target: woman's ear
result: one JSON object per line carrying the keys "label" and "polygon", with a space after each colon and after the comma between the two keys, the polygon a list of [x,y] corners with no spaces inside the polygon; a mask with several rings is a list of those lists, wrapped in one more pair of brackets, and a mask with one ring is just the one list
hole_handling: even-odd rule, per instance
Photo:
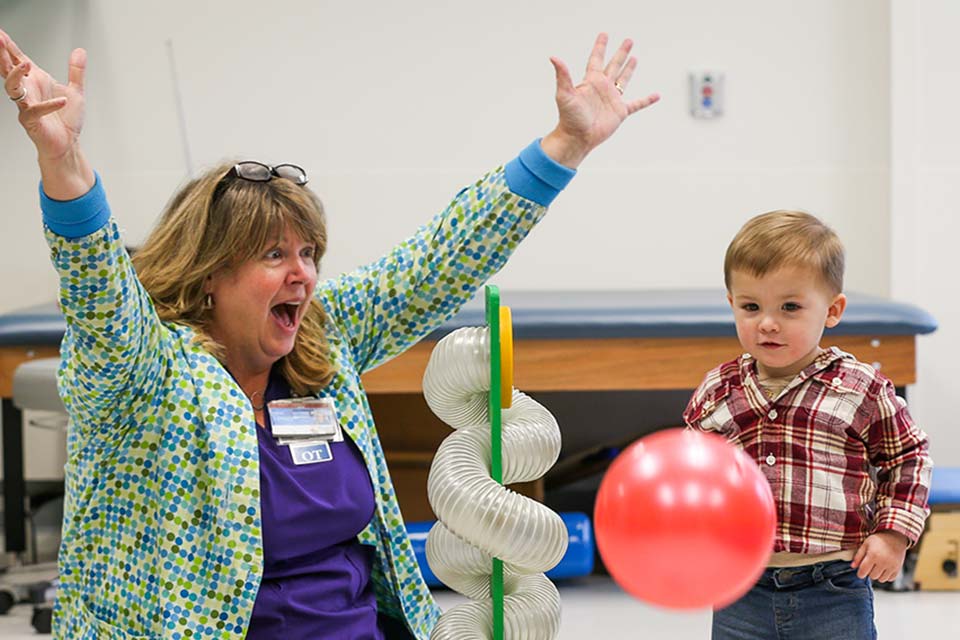
{"label": "woman's ear", "polygon": [[834,298],[828,310],[825,323],[825,327],[830,328],[836,327],[839,323],[846,307],[847,299],[843,293],[839,293]]}

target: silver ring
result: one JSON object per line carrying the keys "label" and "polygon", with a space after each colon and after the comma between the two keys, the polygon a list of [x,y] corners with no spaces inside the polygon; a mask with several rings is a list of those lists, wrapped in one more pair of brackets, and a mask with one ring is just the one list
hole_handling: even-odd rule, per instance
{"label": "silver ring", "polygon": [[622,95],[624,94],[624,89],[620,82],[616,81],[614,84],[614,86],[618,92]]}
{"label": "silver ring", "polygon": [[20,96],[16,97],[8,96],[10,100],[17,103],[22,101],[26,98],[27,94],[26,89],[22,87],[22,92]]}

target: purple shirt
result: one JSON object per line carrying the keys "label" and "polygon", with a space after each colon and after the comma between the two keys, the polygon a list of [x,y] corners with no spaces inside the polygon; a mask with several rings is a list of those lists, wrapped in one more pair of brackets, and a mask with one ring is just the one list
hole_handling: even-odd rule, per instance
{"label": "purple shirt", "polygon": [[[274,639],[293,640],[312,638],[382,640],[383,636],[377,625],[377,606],[370,578],[375,549],[359,543],[356,536],[371,522],[375,507],[373,490],[367,469],[359,451],[349,438],[331,444],[333,460],[313,464],[295,465],[288,446],[278,444],[271,434],[269,416],[266,412],[264,428],[258,428],[264,572],[246,637],[250,640]],[[290,390],[283,377],[272,371],[265,397],[265,402],[290,397]]]}

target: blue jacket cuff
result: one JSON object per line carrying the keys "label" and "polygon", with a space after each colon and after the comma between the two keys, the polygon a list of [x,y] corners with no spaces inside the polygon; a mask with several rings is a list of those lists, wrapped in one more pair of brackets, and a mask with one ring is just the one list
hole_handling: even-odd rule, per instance
{"label": "blue jacket cuff", "polygon": [[510,190],[514,193],[544,206],[548,206],[573,177],[577,172],[550,159],[542,149],[539,137],[523,150],[518,157],[508,163],[505,168],[505,177]]}
{"label": "blue jacket cuff", "polygon": [[70,201],[60,201],[49,198],[44,192],[42,181],[39,187],[41,206],[44,224],[57,235],[72,239],[90,235],[107,224],[111,214],[99,174],[95,172],[96,180],[92,188],[84,195]]}

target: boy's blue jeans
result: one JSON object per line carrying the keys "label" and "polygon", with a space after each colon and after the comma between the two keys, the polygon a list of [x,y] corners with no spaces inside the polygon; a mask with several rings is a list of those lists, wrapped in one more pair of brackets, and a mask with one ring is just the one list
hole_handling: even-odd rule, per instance
{"label": "boy's blue jeans", "polygon": [[874,620],[873,593],[869,578],[859,579],[848,561],[840,560],[799,567],[768,568],[750,591],[730,606],[714,611],[711,640],[875,640],[877,636]]}

